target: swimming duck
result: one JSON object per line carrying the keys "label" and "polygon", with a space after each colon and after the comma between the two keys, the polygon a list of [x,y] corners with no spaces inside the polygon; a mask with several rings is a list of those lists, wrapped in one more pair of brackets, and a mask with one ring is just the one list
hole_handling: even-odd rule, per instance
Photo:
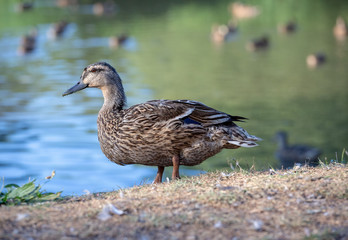
{"label": "swimming duck", "polygon": [[172,179],[180,178],[179,171],[179,165],[193,166],[200,163],[224,149],[233,149],[241,147],[255,147],[259,138],[249,134],[242,128],[236,125],[233,121],[244,121],[244,117],[230,115],[207,106],[199,102],[188,100],[154,100],[135,105],[129,108],[125,108],[126,97],[120,76],[112,66],[104,62],[98,62],[85,67],[78,83],[62,94],[65,96],[87,88],[100,88],[104,97],[104,103],[98,114],[98,138],[102,150],[108,159],[120,165],[133,164],[139,164],[159,167],[154,183],[161,183],[164,167],[173,166]]}
{"label": "swimming duck", "polygon": [[249,51],[255,51],[268,48],[269,44],[269,38],[265,36],[262,36],[262,37],[249,41],[246,45],[246,49]]}
{"label": "swimming duck", "polygon": [[57,6],[63,8],[71,6],[77,6],[79,4],[79,0],[55,0]]}
{"label": "swimming duck", "polygon": [[342,17],[338,17],[336,21],[336,24],[333,29],[334,36],[335,36],[337,40],[343,40],[347,37],[348,33],[348,29],[347,25],[345,21]]}
{"label": "swimming duck", "polygon": [[260,13],[260,11],[258,7],[241,3],[242,2],[235,2],[231,4],[230,3],[229,10],[233,17],[237,18],[238,19],[252,18],[258,16]]}
{"label": "swimming duck", "polygon": [[63,20],[64,21],[55,22],[57,23],[52,24],[47,33],[48,37],[52,39],[55,39],[62,36],[66,29],[69,23]]}
{"label": "swimming duck", "polygon": [[278,27],[278,32],[282,34],[288,34],[293,33],[295,32],[297,28],[297,24],[295,22],[291,21],[289,22],[288,22],[284,24],[279,24]]}
{"label": "swimming duck", "polygon": [[316,54],[311,54],[307,56],[306,61],[308,67],[311,68],[315,68],[325,63],[326,61],[326,55],[322,53],[314,53]]}
{"label": "swimming duck", "polygon": [[21,2],[16,6],[16,10],[19,12],[22,12],[27,11],[32,9],[34,5],[32,1],[30,2]]}
{"label": "swimming duck", "polygon": [[287,132],[281,131],[276,133],[275,138],[278,144],[278,148],[275,154],[276,157],[280,162],[283,168],[287,169],[288,168],[292,168],[297,163],[304,165],[306,164],[310,166],[318,166],[318,158],[322,152],[316,148],[304,145],[288,145],[287,138]]}
{"label": "swimming duck", "polygon": [[224,41],[228,41],[237,31],[237,25],[233,23],[229,23],[228,25],[222,24],[224,25],[218,25],[214,24],[211,29],[211,38],[212,42],[216,44],[220,44],[224,42]]}
{"label": "swimming duck", "polygon": [[37,30],[35,29],[29,33],[21,37],[20,44],[18,48],[18,52],[20,55],[24,55],[30,53],[34,50],[36,46],[37,36]]}
{"label": "swimming duck", "polygon": [[126,34],[122,34],[118,36],[113,36],[109,38],[109,46],[112,48],[117,48],[126,42],[129,38]]}
{"label": "swimming duck", "polygon": [[97,2],[93,4],[93,12],[94,14],[99,16],[106,15],[112,15],[116,12],[117,8],[116,3],[115,5],[114,1],[108,0],[104,2]]}

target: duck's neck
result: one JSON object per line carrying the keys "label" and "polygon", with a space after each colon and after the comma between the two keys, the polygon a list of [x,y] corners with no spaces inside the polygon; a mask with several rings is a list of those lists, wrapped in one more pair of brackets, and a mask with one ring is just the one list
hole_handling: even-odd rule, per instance
{"label": "duck's neck", "polygon": [[280,136],[278,139],[278,145],[279,149],[286,149],[288,145],[287,143],[287,139],[286,136]]}
{"label": "duck's neck", "polygon": [[110,110],[114,111],[118,111],[122,110],[125,104],[126,100],[125,94],[122,85],[119,86],[115,85],[109,85],[102,88],[101,88],[104,98],[104,103],[102,107],[101,111],[106,111]]}

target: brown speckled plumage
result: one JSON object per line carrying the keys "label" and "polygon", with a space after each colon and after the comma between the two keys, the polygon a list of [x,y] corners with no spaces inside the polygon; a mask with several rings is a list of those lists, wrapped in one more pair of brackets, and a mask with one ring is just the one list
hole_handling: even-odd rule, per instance
{"label": "brown speckled plumage", "polygon": [[63,95],[67,95],[88,87],[96,87],[102,90],[104,97],[104,103],[98,115],[98,138],[102,150],[108,159],[120,165],[131,164],[140,164],[159,167],[155,182],[161,182],[164,167],[174,166],[172,178],[179,178],[179,165],[185,165],[189,166],[196,165],[219,152],[224,148],[232,149],[240,147],[253,147],[258,145],[254,142],[260,139],[247,133],[244,129],[236,125],[233,121],[241,121],[246,118],[236,116],[232,116],[216,110],[196,101],[184,100],[153,100],[124,109],[125,101],[125,96],[121,80],[115,69],[107,63],[99,62],[86,67],[78,84],[66,91]]}

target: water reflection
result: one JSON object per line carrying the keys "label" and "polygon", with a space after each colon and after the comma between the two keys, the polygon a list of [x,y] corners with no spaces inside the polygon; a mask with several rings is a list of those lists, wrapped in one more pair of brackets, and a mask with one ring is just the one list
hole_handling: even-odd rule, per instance
{"label": "water reflection", "polygon": [[[84,189],[91,191],[107,191],[140,183],[155,176],[156,168],[137,166],[122,167],[108,161],[99,148],[96,123],[97,113],[102,103],[101,92],[96,90],[85,91],[68,98],[60,97],[63,91],[78,81],[83,68],[93,62],[104,60],[115,66],[122,77],[130,105],[152,99],[194,99],[226,112],[251,118],[241,126],[265,140],[258,149],[226,151],[197,167],[183,170],[184,175],[198,174],[204,170],[229,167],[228,162],[237,157],[241,164],[254,164],[260,169],[278,165],[273,155],[276,148],[271,139],[278,130],[290,131],[291,142],[307,143],[323,150],[323,155],[331,159],[346,146],[348,133],[346,104],[348,100],[347,87],[347,40],[338,41],[334,38],[332,30],[338,15],[348,16],[348,7],[344,0],[333,4],[312,0],[307,2],[288,1],[280,3],[267,1],[260,3],[261,14],[252,19],[238,21],[238,34],[217,48],[210,41],[211,26],[215,23],[227,23],[230,17],[227,7],[231,1],[177,1],[169,3],[154,0],[149,4],[134,1],[117,3],[119,11],[112,16],[92,16],[92,0],[79,7],[57,9],[53,1],[36,1],[33,9],[24,13],[13,12],[13,2],[6,1],[0,11],[0,95],[0,176],[4,176],[6,183],[24,183],[29,177],[42,179],[56,169],[56,177],[44,188],[50,191],[64,191],[64,194],[82,194]],[[38,35],[36,47],[31,54],[20,57],[17,53],[21,35],[37,27]],[[266,51],[247,52],[245,46],[247,41],[267,33],[271,41]],[[327,62],[317,69],[309,70],[306,66],[306,58],[311,52],[324,51],[327,55]],[[70,23],[61,38],[49,39],[47,35],[51,24],[64,19]],[[285,22],[296,19],[296,32],[290,35],[279,35],[277,31],[278,22]],[[109,37],[124,33],[131,37],[124,46],[115,49],[109,48]],[[308,11],[314,14],[308,17]],[[315,11],[308,10],[315,6]]]}

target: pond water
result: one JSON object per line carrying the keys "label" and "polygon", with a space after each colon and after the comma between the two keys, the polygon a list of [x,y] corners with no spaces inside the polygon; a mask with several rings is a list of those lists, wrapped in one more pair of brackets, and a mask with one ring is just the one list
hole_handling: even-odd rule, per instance
{"label": "pond water", "polygon": [[[81,1],[80,5],[62,8],[56,6],[56,1],[37,0],[32,10],[24,12],[15,11],[15,1],[4,1],[0,10],[0,110],[0,176],[8,183],[24,184],[29,178],[41,181],[55,169],[57,175],[43,188],[49,191],[61,191],[65,194],[83,194],[85,189],[92,192],[112,190],[152,181],[157,171],[157,167],[131,166],[119,166],[108,161],[101,151],[98,144],[96,118],[103,101],[101,92],[96,89],[88,89],[67,97],[61,97],[62,93],[78,81],[84,67],[91,63],[103,60],[115,66],[123,80],[129,106],[152,99],[193,99],[228,113],[248,117],[249,121],[239,124],[251,133],[264,139],[259,147],[250,149],[225,150],[198,166],[181,169],[181,173],[188,176],[229,167],[229,163],[237,160],[242,166],[249,167],[254,164],[257,169],[280,166],[274,156],[277,144],[271,140],[278,130],[288,131],[291,143],[304,143],[320,148],[323,153],[321,159],[335,159],[348,145],[348,110],[348,40],[337,41],[331,32],[338,15],[348,20],[348,3],[341,1],[243,1],[258,6],[262,13],[256,18],[238,20],[238,32],[231,40],[220,45],[213,44],[210,39],[211,25],[227,23],[231,17],[227,9],[231,1],[145,1],[117,2],[116,12],[111,15],[97,16],[92,13],[92,1]],[[37,45],[33,52],[24,56],[17,53],[21,36],[35,29],[38,33]],[[248,40],[263,35],[269,36],[270,44],[268,49],[255,52],[246,51],[245,45]],[[46,36],[51,24],[61,20],[70,22],[62,38],[53,40]],[[306,55],[316,52],[326,53],[327,62],[316,69],[306,67]],[[131,37],[122,47],[115,49],[108,47],[108,37],[125,33]],[[277,25],[290,20],[296,21],[298,27],[296,33],[285,35],[277,33]],[[165,176],[170,176],[171,168],[167,168]]]}

